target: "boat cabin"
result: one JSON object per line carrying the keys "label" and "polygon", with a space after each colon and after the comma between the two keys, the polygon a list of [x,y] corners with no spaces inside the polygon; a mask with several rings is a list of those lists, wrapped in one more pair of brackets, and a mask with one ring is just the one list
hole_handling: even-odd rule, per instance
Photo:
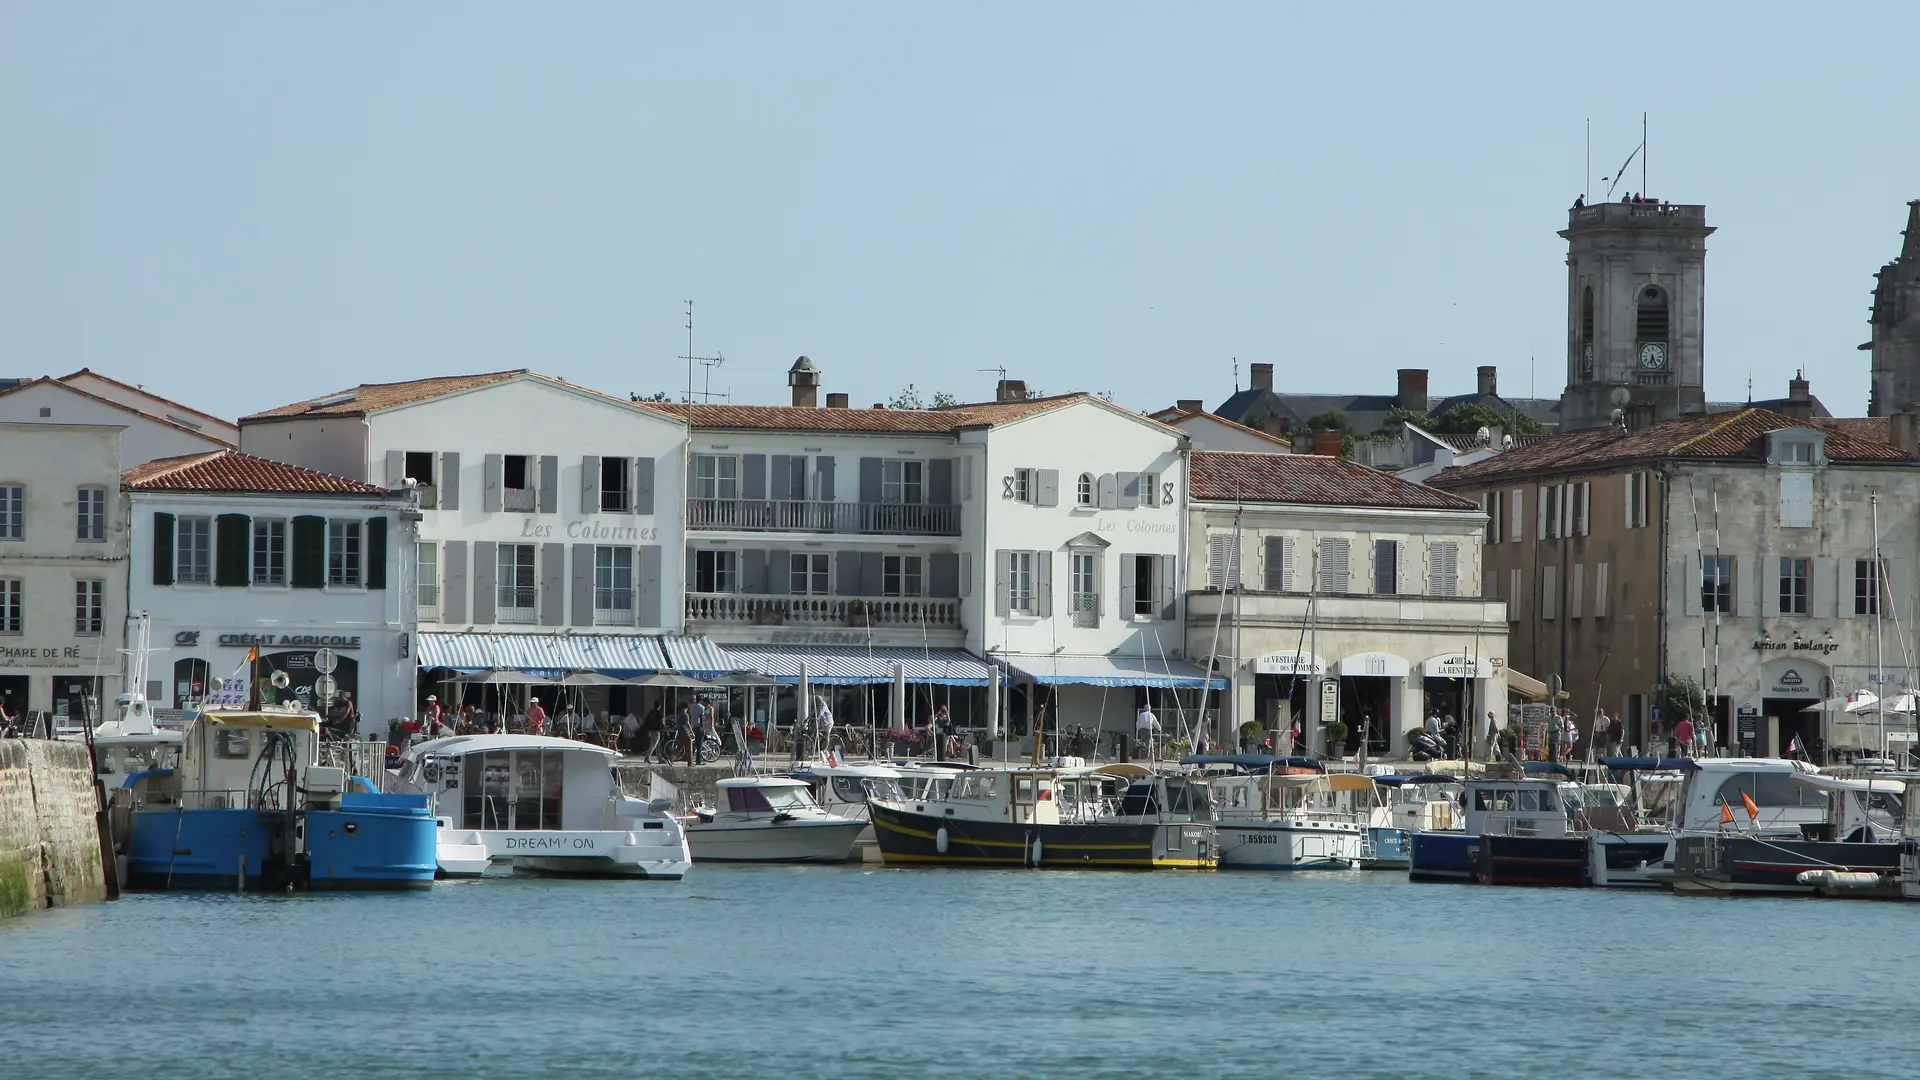
{"label": "boat cabin", "polygon": [[349,781],[345,770],[315,765],[320,719],[311,712],[262,710],[258,711],[210,711],[191,715],[188,729],[180,740],[179,763],[174,769],[135,770],[126,774],[125,786],[132,790],[134,809],[176,806],[189,810],[254,809],[288,810],[303,801],[314,806],[337,801]]}
{"label": "boat cabin", "polygon": [[1464,781],[1463,787],[1466,797],[1465,832],[1471,835],[1562,837],[1571,834],[1569,814],[1577,803],[1570,804],[1567,788],[1577,792],[1577,787],[1557,779],[1526,778],[1522,779],[1476,779]]}
{"label": "boat cabin", "polygon": [[400,784],[427,793],[434,814],[454,828],[489,831],[601,830],[632,827],[617,820],[614,801],[619,798],[610,767],[618,752],[600,746],[562,738],[508,734],[455,736],[421,743],[404,753],[399,770]]}
{"label": "boat cabin", "polygon": [[715,815],[701,814],[703,819],[718,815],[752,818],[791,814],[796,811],[813,814],[822,812],[812,795],[810,786],[806,781],[794,778],[753,776],[721,779],[717,784]]}
{"label": "boat cabin", "polygon": [[[1801,782],[1820,773],[1811,763],[1786,759],[1746,758],[1692,759],[1682,791],[1677,821],[1679,832],[1721,831],[1724,811],[1731,810],[1741,831],[1800,839],[1807,827],[1825,827],[1832,807],[1827,789]],[[1751,818],[1745,809],[1747,799],[1752,801],[1757,812]]]}

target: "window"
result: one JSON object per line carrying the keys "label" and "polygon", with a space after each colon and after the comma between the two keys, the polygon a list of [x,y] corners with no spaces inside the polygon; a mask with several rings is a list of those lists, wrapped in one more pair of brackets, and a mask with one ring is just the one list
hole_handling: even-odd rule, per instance
{"label": "window", "polygon": [[1150,507],[1160,505],[1162,501],[1160,495],[1158,474],[1154,473],[1140,473],[1141,497],[1142,505]]}
{"label": "window", "polygon": [[1647,526],[1648,492],[1649,474],[1644,472],[1633,472],[1625,475],[1626,503],[1626,527],[1631,528],[1641,528]]}
{"label": "window", "polygon": [[1033,564],[1033,553],[1026,551],[1011,552],[1009,566],[1009,607],[1012,612],[1032,615],[1036,610],[1036,597]]}
{"label": "window", "polygon": [[1394,540],[1376,540],[1373,547],[1373,593],[1380,595],[1392,595],[1398,593],[1398,567],[1400,543]]}
{"label": "window", "polygon": [[1294,555],[1293,538],[1285,536],[1267,536],[1264,541],[1264,554],[1265,558],[1263,588],[1268,591],[1292,591],[1294,587]]}
{"label": "window", "polygon": [[1137,556],[1132,560],[1133,596],[1133,609],[1129,614],[1138,617],[1152,617],[1156,614],[1155,607],[1157,595],[1154,568],[1156,561],[1154,556]]}
{"label": "window", "polygon": [[1488,492],[1483,494],[1483,508],[1487,515],[1484,538],[1487,543],[1499,543],[1502,536],[1503,500],[1499,492]]}
{"label": "window", "polygon": [[362,523],[358,520],[328,519],[327,585],[337,587],[358,587],[363,584],[362,569]]}
{"label": "window", "polygon": [[1458,596],[1458,544],[1454,542],[1434,542],[1429,545],[1429,575],[1431,583],[1429,594],[1440,596]]}
{"label": "window", "polygon": [[1097,553],[1089,551],[1075,551],[1070,553],[1070,571],[1071,609],[1076,626],[1091,627],[1097,626],[1099,610]]}
{"label": "window", "polygon": [[176,519],[175,580],[176,584],[212,584],[212,518],[204,516],[181,516]]}
{"label": "window", "polygon": [[732,500],[738,498],[738,458],[730,456],[710,455],[698,455],[695,459],[695,497],[701,499]]}
{"label": "window", "polygon": [[599,496],[599,509],[603,511],[626,512],[631,508],[630,461],[623,457],[606,456],[600,459]]}
{"label": "window", "polygon": [[1854,614],[1858,616],[1870,616],[1879,614],[1879,605],[1883,568],[1874,559],[1855,559]]}
{"label": "window", "polygon": [[24,599],[23,594],[23,580],[15,578],[0,578],[0,634],[17,635],[22,633]]}
{"label": "window", "polygon": [[254,519],[252,525],[252,584],[258,586],[285,586],[287,582],[287,522],[279,519]]}
{"label": "window", "polygon": [[1539,507],[1541,516],[1540,538],[1545,539],[1552,539],[1560,537],[1563,511],[1562,500],[1564,489],[1561,485],[1541,486]]}
{"label": "window", "polygon": [[531,471],[531,458],[527,455],[505,455],[503,461],[503,488],[512,491],[528,491],[532,490]]}
{"label": "window", "polygon": [[807,595],[822,596],[831,594],[830,556],[824,553],[812,554],[792,554],[790,561],[790,593],[797,595]]}
{"label": "window", "polygon": [[924,561],[922,556],[902,556],[888,555],[883,557],[883,595],[890,596],[916,597],[922,595]]}
{"label": "window", "polygon": [[1010,495],[1015,501],[1026,502],[1033,502],[1033,469],[1015,469],[1010,479]]}
{"label": "window", "polygon": [[1208,536],[1209,554],[1207,589],[1211,591],[1222,591],[1240,586],[1239,565],[1239,537],[1232,533],[1215,533]]}
{"label": "window", "polygon": [[1780,525],[1784,528],[1809,528],[1813,526],[1814,478],[1812,472],[1801,470],[1784,471],[1779,478],[1779,501]]}
{"label": "window", "polygon": [[1319,541],[1319,562],[1317,578],[1319,592],[1343,594],[1349,590],[1349,541],[1344,538],[1325,538]]}
{"label": "window", "polygon": [[1637,341],[1642,344],[1649,343],[1667,343],[1669,326],[1669,308],[1664,291],[1655,286],[1647,286],[1641,290],[1637,313]]}
{"label": "window", "polygon": [[1589,510],[1590,504],[1590,482],[1584,481],[1566,486],[1567,511],[1569,520],[1568,536],[1585,536],[1590,534]]}
{"label": "window", "polygon": [[434,486],[434,453],[412,451],[404,453],[403,466],[404,479],[414,481],[420,488],[430,488]]}
{"label": "window", "polygon": [[1094,476],[1088,472],[1079,475],[1076,485],[1076,502],[1079,507],[1091,507],[1095,505],[1096,490]]}
{"label": "window", "polygon": [[437,551],[437,544],[430,542],[418,542],[416,546],[416,569],[417,607],[423,611],[437,614],[439,603],[439,581]]}
{"label": "window", "polygon": [[738,552],[726,550],[702,550],[695,552],[694,576],[696,593],[733,593],[739,589]]}
{"label": "window", "polygon": [[918,505],[924,501],[924,464],[919,461],[894,459],[882,461],[882,502],[893,504]]}
{"label": "window", "polygon": [[633,621],[633,551],[630,547],[596,546],[594,553],[594,623],[601,625],[631,625]]}
{"label": "window", "polygon": [[23,539],[24,513],[24,487],[16,485],[0,485],[0,540],[9,540],[18,541]]}
{"label": "window", "polygon": [[1778,459],[1781,464],[1811,464],[1813,460],[1813,444],[1805,441],[1787,441],[1780,444]]}
{"label": "window", "polygon": [[98,487],[82,487],[77,490],[77,540],[85,542],[103,542],[106,538],[106,489]]}
{"label": "window", "polygon": [[80,636],[95,636],[103,633],[104,581],[96,579],[82,579],[75,582],[75,635]]}
{"label": "window", "polygon": [[1733,582],[1734,560],[1732,556],[1707,555],[1702,557],[1701,610],[1706,613],[1733,613]]}
{"label": "window", "polygon": [[1810,573],[1810,559],[1783,556],[1780,560],[1779,601],[1779,612],[1783,615],[1804,615],[1808,613],[1808,589]]}
{"label": "window", "polygon": [[501,544],[497,551],[496,603],[498,620],[503,623],[533,623],[537,595],[535,561],[535,546],[528,544]]}

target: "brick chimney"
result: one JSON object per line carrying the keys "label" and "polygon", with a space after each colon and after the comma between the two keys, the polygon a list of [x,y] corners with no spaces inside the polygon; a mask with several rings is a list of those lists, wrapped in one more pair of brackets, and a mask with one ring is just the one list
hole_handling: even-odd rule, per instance
{"label": "brick chimney", "polygon": [[801,356],[793,363],[788,372],[789,382],[792,392],[792,406],[813,408],[818,406],[818,394],[820,382],[820,373],[807,356]]}
{"label": "brick chimney", "polygon": [[1312,453],[1316,455],[1341,457],[1343,448],[1343,435],[1338,432],[1315,432],[1313,436]]}
{"label": "brick chimney", "polygon": [[997,385],[995,398],[996,402],[1011,402],[1028,400],[1029,394],[1024,380],[1008,379],[1000,379]]}
{"label": "brick chimney", "polygon": [[1250,368],[1250,389],[1272,391],[1273,381],[1273,365],[1269,363],[1251,363]]}
{"label": "brick chimney", "polygon": [[1812,404],[1809,381],[1805,379],[1802,369],[1789,381],[1788,398],[1782,412],[1797,423],[1810,423],[1812,418]]}
{"label": "brick chimney", "polygon": [[849,394],[843,393],[828,393],[826,397],[827,409],[849,409]]}
{"label": "brick chimney", "polygon": [[1400,408],[1424,414],[1428,408],[1428,369],[1398,369],[1398,381],[1396,403]]}
{"label": "brick chimney", "polygon": [[1480,366],[1477,370],[1477,394],[1484,396],[1497,396],[1497,366]]}
{"label": "brick chimney", "polygon": [[1175,408],[1182,412],[1197,413],[1205,411],[1202,400],[1198,399],[1178,399]]}

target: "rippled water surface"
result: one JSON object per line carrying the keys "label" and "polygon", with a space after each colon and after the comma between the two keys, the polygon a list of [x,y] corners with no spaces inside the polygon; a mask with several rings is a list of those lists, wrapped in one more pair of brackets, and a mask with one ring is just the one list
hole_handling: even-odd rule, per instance
{"label": "rippled water surface", "polygon": [[1920,905],[1414,884],[1395,874],[1118,874],[700,866],[681,884],[502,879],[442,885],[420,894],[286,897],[151,895],[0,922],[0,1075],[74,1078],[659,1076],[676,1078],[1061,1077],[1871,1077],[1909,1075],[1917,1043],[1914,965]]}

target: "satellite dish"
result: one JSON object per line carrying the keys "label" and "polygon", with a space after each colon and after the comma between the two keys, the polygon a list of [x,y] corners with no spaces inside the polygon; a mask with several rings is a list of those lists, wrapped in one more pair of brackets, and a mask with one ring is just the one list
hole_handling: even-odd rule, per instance
{"label": "satellite dish", "polygon": [[1480,426],[1475,433],[1476,444],[1483,447],[1491,445],[1492,434],[1489,428],[1485,426]]}
{"label": "satellite dish", "polygon": [[1612,404],[1617,407],[1624,407],[1631,401],[1631,393],[1625,387],[1617,387],[1610,393],[1609,397]]}
{"label": "satellite dish", "polygon": [[290,678],[285,671],[275,671],[270,679],[271,684],[277,689],[286,690],[291,682]]}
{"label": "satellite dish", "polygon": [[1511,450],[1514,446],[1514,437],[1510,434],[1503,437],[1503,450]]}

